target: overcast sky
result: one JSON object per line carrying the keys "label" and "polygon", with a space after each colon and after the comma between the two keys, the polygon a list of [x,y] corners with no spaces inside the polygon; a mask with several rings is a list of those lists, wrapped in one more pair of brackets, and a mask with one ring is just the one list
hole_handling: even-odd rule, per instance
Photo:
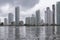
{"label": "overcast sky", "polygon": [[14,10],[15,6],[19,6],[20,8],[20,20],[25,20],[25,17],[32,16],[30,15],[35,14],[35,11],[39,9],[41,14],[41,16],[44,20],[44,12],[46,7],[50,7],[51,9],[52,4],[56,4],[57,1],[60,1],[58,0],[0,0],[0,17],[3,22],[3,19],[6,17],[8,17],[8,13],[13,13],[14,15]]}

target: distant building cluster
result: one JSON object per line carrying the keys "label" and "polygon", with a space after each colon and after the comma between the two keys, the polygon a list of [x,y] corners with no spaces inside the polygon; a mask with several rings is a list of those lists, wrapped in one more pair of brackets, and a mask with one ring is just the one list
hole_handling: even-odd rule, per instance
{"label": "distant building cluster", "polygon": [[36,14],[35,16],[33,13],[31,17],[26,17],[25,21],[25,25],[39,25],[43,24],[43,19],[41,19],[40,14],[40,10],[38,10],[35,12]]}
{"label": "distant building cluster", "polygon": [[[34,15],[33,13],[31,17],[26,17],[25,20],[25,25],[53,25],[55,23],[53,22],[57,22],[58,25],[60,25],[60,21],[59,23],[60,19],[60,15],[59,17],[60,11],[59,12],[60,8],[59,10],[60,4],[59,6],[60,2],[59,1],[56,5],[56,13],[58,14],[54,15],[55,9],[52,4],[52,9],[51,11],[50,7],[46,7],[46,9],[44,13],[45,13],[44,19],[42,19],[40,14],[40,10],[36,10]],[[22,21],[20,21],[19,17],[20,19],[20,11],[19,7],[15,7],[15,17],[14,16],[13,13],[8,13],[8,18],[4,18],[4,22],[1,23],[0,21],[0,25],[24,25],[24,22]],[[55,17],[57,17],[57,20],[55,21]],[[14,22],[14,17],[15,19],[15,20]]]}
{"label": "distant building cluster", "polygon": [[[41,32],[41,31],[45,31],[45,34],[44,34],[46,37],[45,40],[53,40],[56,39],[56,40],[60,40],[59,38],[60,38],[59,34],[60,35],[60,26],[57,26],[57,28],[56,28],[56,32],[55,32],[55,25],[57,21],[57,25],[60,25],[60,2],[57,2],[57,4],[56,4],[56,10],[55,10],[55,5],[54,4],[52,5],[52,10],[50,9],[50,7],[46,7],[46,10],[44,11],[45,15],[44,18],[45,20],[42,19],[40,14],[40,10],[37,10],[35,11],[35,14],[32,14],[31,17],[27,17],[25,18],[25,24],[26,26],[31,26],[31,27],[27,27],[27,29],[26,29],[27,31],[26,32],[27,32],[27,35],[26,35],[27,39],[29,39],[29,40],[33,40],[33,39],[30,39],[30,36],[31,36],[31,38],[33,38],[33,37],[39,37],[39,35],[41,36],[44,36],[39,34],[39,32],[41,32],[41,34],[44,33],[44,32]],[[4,18],[4,23],[0,23],[0,25],[3,25],[4,24],[4,25],[24,25],[23,23],[24,22],[19,20],[20,14],[19,11],[21,11],[19,10],[19,7],[15,7],[15,21],[14,21],[14,16],[13,13],[10,13],[8,14],[8,19],[7,18]],[[9,40],[13,40],[13,31],[12,30],[13,30],[13,27],[9,27]],[[19,39],[20,37],[19,37],[19,27],[15,27],[15,37],[16,37],[16,39]],[[46,27],[44,26],[43,28],[39,28],[40,26],[37,26],[35,27],[35,25],[48,25]],[[40,31],[40,29],[43,29],[44,28],[45,29]],[[34,26],[34,28],[32,28],[32,26]],[[28,34],[32,34],[32,35],[28,35]],[[52,25],[52,26],[49,26],[49,25]],[[57,17],[56,19],[55,17]],[[57,37],[55,38],[55,36]],[[55,11],[57,11],[55,12]],[[28,29],[28,28],[30,28]],[[39,38],[38,39],[39,40]],[[45,28],[44,27],[45,27]],[[33,31],[34,31],[34,32]],[[12,33],[12,34],[11,34]],[[42,40],[42,39],[41,40]]]}
{"label": "distant building cluster", "polygon": [[[28,25],[28,26],[31,25],[29,26],[34,25],[42,25],[46,24],[50,25],[53,24],[53,11],[50,11],[52,10],[48,7],[46,8],[45,13],[45,24],[44,21],[41,17],[40,12],[40,10],[36,10],[34,15],[33,13],[31,17],[26,17],[25,20],[25,24],[22,22],[24,21],[20,21],[19,17],[20,19],[20,12],[18,11],[20,11],[19,7],[15,7],[15,20],[14,22],[14,17],[13,13],[9,13],[8,16],[8,18],[4,18],[4,23],[0,23],[2,25]],[[57,10],[58,10],[58,9],[57,8]],[[58,17],[58,16],[57,15],[57,17]],[[58,21],[59,21],[59,20],[58,19]]]}
{"label": "distant building cluster", "polygon": [[[56,35],[53,37],[53,40],[60,40],[59,34],[60,35],[60,2],[57,2],[56,7],[55,7],[55,5],[52,5],[52,12],[51,9],[48,7],[46,8],[46,11],[45,11],[45,24],[49,24],[50,25],[53,24],[53,27],[51,29],[53,28],[53,30],[51,32],[48,29],[46,30],[47,31],[46,34],[47,37],[49,33],[49,31],[50,33],[53,32],[53,35]],[[58,26],[56,26],[56,30],[54,25],[58,25]],[[48,38],[49,38],[49,37],[46,38],[46,40],[49,40]],[[52,40],[51,38],[50,40]],[[47,33],[48,32],[48,34]],[[55,9],[56,8],[56,9]],[[48,27],[49,28],[49,27]],[[47,31],[48,30],[48,31]]]}
{"label": "distant building cluster", "polygon": [[0,25],[23,25],[23,21],[21,21],[19,20],[20,14],[19,10],[20,12],[19,7],[15,7],[15,20],[14,22],[14,17],[13,13],[8,13],[8,18],[4,18],[4,22],[1,23],[0,21]]}

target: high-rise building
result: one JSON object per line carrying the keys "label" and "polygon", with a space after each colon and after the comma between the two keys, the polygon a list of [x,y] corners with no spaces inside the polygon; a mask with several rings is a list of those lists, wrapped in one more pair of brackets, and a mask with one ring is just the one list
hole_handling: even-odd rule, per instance
{"label": "high-rise building", "polygon": [[20,12],[19,8],[20,7],[15,7],[15,25],[19,25],[19,10]]}
{"label": "high-rise building", "polygon": [[[56,11],[57,19],[56,17],[57,21],[57,25],[60,25],[60,2],[57,2],[56,7]],[[60,33],[60,26],[57,26],[57,30],[56,34],[58,35],[57,38],[59,40],[60,40],[60,35],[59,37]]]}
{"label": "high-rise building", "polygon": [[48,24],[47,20],[48,22],[48,18],[47,15],[48,17],[46,10],[45,12],[45,24]]}
{"label": "high-rise building", "polygon": [[39,25],[40,25],[40,10],[37,10],[36,13],[36,24]]}
{"label": "high-rise building", "polygon": [[7,18],[4,18],[4,25],[7,25]]}
{"label": "high-rise building", "polygon": [[50,25],[53,24],[53,16],[52,12],[49,7],[47,7],[45,13],[45,23]]}
{"label": "high-rise building", "polygon": [[31,25],[35,25],[36,23],[36,18],[34,14],[32,14],[31,21]]}
{"label": "high-rise building", "polygon": [[57,5],[56,9],[57,7],[56,12],[57,10],[57,24],[60,25],[60,10],[59,12],[60,8],[60,2],[57,2],[56,7]]}
{"label": "high-rise building", "polygon": [[52,7],[53,19],[53,24],[55,24],[55,5],[53,3]]}
{"label": "high-rise building", "polygon": [[32,14],[32,17],[26,17],[25,22],[25,24],[32,25],[36,25],[36,19],[35,15]]}
{"label": "high-rise building", "polygon": [[13,21],[13,15],[14,14],[10,13],[8,15],[8,22],[10,26]]}
{"label": "high-rise building", "polygon": [[25,24],[30,25],[31,23],[31,17],[26,17],[25,22]]}

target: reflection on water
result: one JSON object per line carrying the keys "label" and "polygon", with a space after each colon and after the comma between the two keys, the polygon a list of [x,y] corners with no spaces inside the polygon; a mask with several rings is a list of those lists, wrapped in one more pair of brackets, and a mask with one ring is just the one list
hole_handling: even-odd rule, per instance
{"label": "reflection on water", "polygon": [[[15,26],[1,26],[0,29],[0,40],[52,40],[53,38],[52,34],[53,36],[53,30],[52,26],[19,26],[21,27]],[[60,32],[60,31],[56,31],[59,32]],[[55,29],[57,29],[56,27]],[[58,30],[59,30],[59,29],[58,28]],[[55,31],[55,33],[56,33],[56,32]]]}

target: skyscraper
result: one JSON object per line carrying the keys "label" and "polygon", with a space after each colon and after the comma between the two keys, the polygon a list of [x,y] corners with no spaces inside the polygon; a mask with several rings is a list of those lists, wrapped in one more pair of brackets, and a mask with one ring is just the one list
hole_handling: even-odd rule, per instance
{"label": "skyscraper", "polygon": [[8,20],[10,26],[12,21],[13,23],[13,14],[11,13],[8,14]]}
{"label": "skyscraper", "polygon": [[19,25],[19,10],[20,12],[19,8],[20,7],[15,7],[15,25]]}
{"label": "skyscraper", "polygon": [[36,13],[36,24],[39,25],[40,25],[40,10],[37,10]]}
{"label": "skyscraper", "polygon": [[[56,12],[57,15],[57,19],[56,17],[57,21],[57,25],[58,25],[60,25],[60,6],[60,2],[57,2],[56,7],[57,5],[56,9],[57,8],[56,10],[57,14]],[[57,30],[56,34],[59,35],[60,35],[60,26],[58,26],[57,29]],[[59,38],[58,40],[60,40],[60,38],[58,35],[57,38]]]}
{"label": "skyscraper", "polygon": [[26,17],[25,22],[25,24],[32,25],[36,25],[36,18],[34,14],[33,13],[31,17]]}
{"label": "skyscraper", "polygon": [[56,7],[57,5],[56,9],[57,8],[56,12],[57,10],[57,24],[60,25],[60,2],[57,2]]}
{"label": "skyscraper", "polygon": [[7,25],[7,18],[4,18],[4,25]]}
{"label": "skyscraper", "polygon": [[53,16],[52,12],[49,7],[47,7],[45,13],[45,23],[50,25],[53,24]]}
{"label": "skyscraper", "polygon": [[26,17],[25,22],[25,24],[30,25],[31,23],[31,17]]}
{"label": "skyscraper", "polygon": [[36,18],[34,14],[32,14],[31,21],[31,25],[35,25],[36,23]]}

